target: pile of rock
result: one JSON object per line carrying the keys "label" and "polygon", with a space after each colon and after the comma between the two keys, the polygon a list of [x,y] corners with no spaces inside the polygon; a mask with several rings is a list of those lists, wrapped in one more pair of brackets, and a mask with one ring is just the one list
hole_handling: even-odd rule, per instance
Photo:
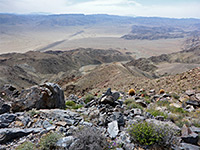
{"label": "pile of rock", "polygon": [[[105,136],[112,141],[119,145],[118,150],[132,150],[137,147],[137,143],[132,143],[131,138],[128,132],[129,127],[133,124],[144,121],[152,123],[159,126],[163,126],[167,125],[175,131],[180,132],[180,128],[170,120],[165,118],[162,116],[156,116],[156,117],[142,109],[136,108],[129,108],[125,103],[128,99],[133,101],[144,109],[152,107],[156,101],[171,101],[172,95],[161,92],[156,94],[155,90],[151,90],[147,93],[142,89],[137,93],[130,95],[123,92],[112,92],[110,88],[100,97],[94,96],[87,104],[83,98],[72,95],[70,95],[65,101],[63,92],[58,85],[50,83],[41,85],[33,87],[20,92],[15,89],[8,86],[1,92],[0,107],[1,105],[0,113],[1,111],[0,120],[0,149],[15,149],[20,144],[27,140],[37,145],[42,136],[52,131],[62,133],[63,137],[56,144],[58,148],[67,150],[77,139],[75,138],[73,133],[81,126],[90,127],[100,131]],[[187,128],[185,125],[182,130],[182,135],[175,138],[180,141],[172,146],[175,149],[200,149],[200,145],[199,138],[200,128],[194,127]],[[183,104],[188,104],[182,106],[186,111],[189,104],[194,107],[194,111],[198,109],[198,105],[194,105],[188,102],[195,99],[198,103],[199,94],[198,93],[186,91],[184,96],[188,96],[187,102],[183,101]],[[69,110],[71,109],[64,110],[66,100],[75,102],[84,106],[84,107],[74,110]],[[149,97],[150,103],[145,100],[146,95]],[[179,101],[184,100],[180,96]],[[173,103],[174,106],[177,106]]]}

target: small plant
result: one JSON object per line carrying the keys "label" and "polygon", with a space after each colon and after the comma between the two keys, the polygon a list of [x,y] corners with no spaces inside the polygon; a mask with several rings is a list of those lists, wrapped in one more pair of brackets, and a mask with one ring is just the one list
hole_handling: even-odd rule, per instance
{"label": "small plant", "polygon": [[160,110],[148,109],[147,112],[148,112],[155,117],[159,116],[163,116],[165,120],[166,119],[168,118],[168,115],[163,112],[159,111]]}
{"label": "small plant", "polygon": [[107,150],[108,148],[109,142],[108,144],[107,138],[103,135],[102,135],[100,131],[93,127],[94,128],[88,127],[83,127],[85,128],[81,128],[75,132],[74,137],[78,138],[77,139],[77,140],[71,147],[70,145],[70,150],[105,150],[103,149]]}
{"label": "small plant", "polygon": [[81,104],[77,104],[74,106],[72,106],[72,109],[78,109],[83,107],[83,105]]}
{"label": "small plant", "polygon": [[138,108],[143,110],[143,107],[135,102],[133,99],[127,99],[127,101],[126,99],[124,103],[128,106],[129,109],[135,108]]}
{"label": "small plant", "polygon": [[186,111],[182,108],[178,108],[173,106],[169,106],[168,109],[170,112],[175,113],[187,113],[187,111]]}
{"label": "small plant", "polygon": [[131,96],[135,95],[135,90],[134,89],[130,89],[128,92],[129,95]]}
{"label": "small plant", "polygon": [[164,94],[165,93],[164,89],[160,89],[159,94]]}
{"label": "small plant", "polygon": [[32,117],[40,113],[40,112],[35,109],[33,109],[28,112]]}
{"label": "small plant", "polygon": [[62,135],[61,135],[57,133],[48,133],[48,134],[44,136],[41,138],[39,143],[40,147],[41,150],[51,150],[56,149],[56,143],[61,137],[62,139]]}
{"label": "small plant", "polygon": [[159,106],[169,106],[170,104],[168,101],[164,100],[159,100],[161,101],[158,101],[155,103]]}
{"label": "small plant", "polygon": [[90,101],[94,99],[94,96],[90,94],[89,94],[85,96],[84,99],[85,104],[89,103]]}
{"label": "small plant", "polygon": [[137,124],[132,124],[134,125],[130,126],[129,130],[128,130],[133,142],[138,143],[140,144],[138,145],[150,147],[153,146],[163,147],[164,150],[164,148],[168,148],[172,145],[173,141],[173,138],[175,134],[174,130],[170,128],[167,126],[159,126],[152,123],[142,122],[141,122]]}
{"label": "small plant", "polygon": [[66,101],[65,105],[67,106],[71,106],[70,107],[77,105],[76,104],[75,102],[70,100],[71,101]]}
{"label": "small plant", "polygon": [[27,141],[29,142],[25,142],[18,146],[17,146],[15,150],[35,150],[36,149],[35,145],[31,142]]}

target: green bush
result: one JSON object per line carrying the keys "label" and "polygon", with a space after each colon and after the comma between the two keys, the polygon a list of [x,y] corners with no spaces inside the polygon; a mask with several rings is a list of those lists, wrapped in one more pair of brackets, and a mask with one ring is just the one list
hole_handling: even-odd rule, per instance
{"label": "green bush", "polygon": [[135,143],[137,143],[142,146],[152,147],[153,146],[163,147],[164,150],[164,148],[168,148],[172,145],[174,136],[175,134],[174,130],[173,130],[167,126],[159,126],[152,123],[143,122],[139,122],[141,123],[131,125],[128,130],[132,140]]}
{"label": "green bush", "polygon": [[90,101],[94,99],[94,96],[90,94],[89,94],[85,96],[84,99],[85,104],[89,103]]}
{"label": "green bush", "polygon": [[169,106],[168,109],[170,112],[175,113],[187,113],[187,111],[186,111],[182,108],[178,108],[173,106]]}
{"label": "green bush", "polygon": [[77,104],[74,106],[72,106],[72,109],[78,109],[83,107],[83,105],[81,104]]}
{"label": "green bush", "polygon": [[41,138],[39,143],[40,147],[41,150],[52,150],[56,149],[56,143],[61,137],[62,139],[62,135],[57,133],[50,133],[46,135]]}
{"label": "green bush", "polygon": [[25,142],[23,143],[17,147],[16,148],[15,150],[35,150],[36,149],[34,144],[31,142]]}
{"label": "green bush", "polygon": [[150,109],[145,110],[155,117],[159,116],[163,116],[165,120],[166,119],[168,118],[168,115],[163,112],[162,112],[158,110]]}
{"label": "green bush", "polygon": [[71,106],[70,107],[77,105],[76,104],[74,101],[66,101],[65,105],[67,106]]}

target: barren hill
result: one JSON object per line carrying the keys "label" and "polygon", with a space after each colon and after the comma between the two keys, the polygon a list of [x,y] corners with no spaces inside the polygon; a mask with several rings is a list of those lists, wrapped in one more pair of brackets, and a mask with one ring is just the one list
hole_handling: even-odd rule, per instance
{"label": "barren hill", "polygon": [[80,67],[87,65],[94,64],[108,63],[118,61],[127,61],[133,58],[129,56],[121,53],[121,52],[113,50],[83,49],[76,49],[78,50],[66,51],[57,51],[37,52],[33,52],[33,51],[25,53],[12,53],[0,55],[0,68],[1,80],[0,84],[2,85],[6,83],[11,83],[16,85],[19,87],[26,87],[32,85],[37,84],[45,80],[47,80],[54,75],[62,72],[66,72],[65,76],[69,75],[73,70],[77,72]]}

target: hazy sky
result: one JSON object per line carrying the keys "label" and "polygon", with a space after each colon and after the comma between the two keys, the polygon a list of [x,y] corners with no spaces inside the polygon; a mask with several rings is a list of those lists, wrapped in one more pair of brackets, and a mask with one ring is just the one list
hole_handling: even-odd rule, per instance
{"label": "hazy sky", "polygon": [[158,16],[162,17],[191,18],[200,18],[200,0],[0,0],[0,13],[18,13],[22,14],[26,13],[38,13],[36,12],[45,13],[54,13],[58,14],[63,13],[61,14],[68,13],[73,13],[96,14],[112,14],[117,15],[140,16]]}

